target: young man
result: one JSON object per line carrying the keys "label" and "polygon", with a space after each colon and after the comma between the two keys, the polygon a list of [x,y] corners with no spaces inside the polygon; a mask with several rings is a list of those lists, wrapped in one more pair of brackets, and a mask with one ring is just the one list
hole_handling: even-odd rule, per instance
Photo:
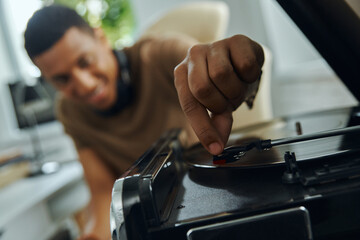
{"label": "young man", "polygon": [[[101,29],[92,29],[76,12],[65,7],[53,5],[37,11],[29,21],[25,33],[25,47],[34,64],[40,69],[44,78],[51,83],[61,93],[58,100],[57,115],[65,130],[73,139],[92,194],[91,202],[93,217],[92,226],[88,229],[81,239],[110,239],[109,210],[113,183],[164,131],[176,127],[185,129],[188,134],[187,140],[193,139],[192,131],[187,122],[187,118],[197,136],[206,149],[213,154],[220,154],[230,133],[232,121],[232,111],[245,101],[251,101],[257,89],[262,66],[264,59],[261,47],[247,37],[239,35],[210,44],[198,45],[189,37],[179,35],[175,37],[165,36],[161,38],[149,37],[140,40],[132,46],[119,51],[112,50]],[[213,115],[208,115],[209,110]]]}

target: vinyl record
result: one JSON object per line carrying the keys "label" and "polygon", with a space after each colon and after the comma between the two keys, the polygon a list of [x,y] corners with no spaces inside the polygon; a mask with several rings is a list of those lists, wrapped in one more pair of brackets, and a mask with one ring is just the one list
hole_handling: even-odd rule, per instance
{"label": "vinyl record", "polygon": [[[342,135],[289,144],[274,147],[268,150],[259,150],[255,148],[248,151],[240,157],[238,161],[224,164],[217,164],[213,163],[213,156],[209,153],[199,144],[187,149],[184,154],[184,158],[186,163],[194,167],[201,168],[254,168],[276,166],[284,163],[284,155],[287,151],[296,153],[297,160],[302,161],[311,161],[336,154],[336,155],[360,148],[359,134],[355,135],[349,136]],[[236,130],[230,136],[228,143],[226,147],[235,146],[243,146],[253,141],[269,139],[281,139],[300,135],[320,132],[333,129],[345,127],[350,117],[342,111],[329,113],[325,112],[318,114],[311,114],[289,119],[283,118],[276,119],[273,121],[262,123]]]}

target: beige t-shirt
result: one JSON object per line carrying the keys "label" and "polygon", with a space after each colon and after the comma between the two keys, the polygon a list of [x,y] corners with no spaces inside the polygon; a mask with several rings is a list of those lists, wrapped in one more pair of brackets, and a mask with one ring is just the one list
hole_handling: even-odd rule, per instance
{"label": "beige t-shirt", "polygon": [[134,89],[134,100],[130,106],[113,116],[101,116],[87,106],[63,97],[59,98],[57,113],[58,118],[64,126],[66,133],[70,135],[74,141],[77,148],[88,147],[95,150],[108,167],[118,176],[122,173],[152,145],[166,130],[173,128],[183,128],[191,132],[190,128],[180,107],[173,81],[173,69],[185,56],[191,40],[177,36],[158,38],[152,37],[144,38],[131,47],[124,49],[130,66],[130,76]]}

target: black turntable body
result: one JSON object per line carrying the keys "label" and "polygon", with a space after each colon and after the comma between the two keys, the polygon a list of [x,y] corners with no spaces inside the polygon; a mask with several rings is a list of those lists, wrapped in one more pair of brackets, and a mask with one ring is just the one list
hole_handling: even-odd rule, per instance
{"label": "black turntable body", "polygon": [[[168,239],[195,240],[210,239],[223,240],[242,239],[246,240],[277,239],[360,239],[360,106],[284,117],[233,131],[227,147],[220,156],[211,156],[200,144],[187,149],[182,148],[178,139],[179,130],[173,130],[165,134],[120,178],[116,181],[113,188],[111,208],[111,228],[113,240]],[[360,46],[360,19],[343,0],[277,0],[284,9],[319,51],[356,98],[360,100]]]}
{"label": "black turntable body", "polygon": [[[147,151],[126,174],[115,183],[113,191],[112,212],[112,226],[114,239],[335,239],[360,239],[360,107],[355,107],[314,113],[283,118],[234,131],[231,136],[230,143],[261,138],[270,138],[291,139],[299,134],[298,126],[301,125],[302,136],[310,136],[314,133],[327,133],[333,129],[351,129],[349,133],[279,145],[266,150],[251,149],[238,160],[227,164],[215,164],[212,157],[200,144],[184,151],[177,140],[178,130],[170,131]],[[283,158],[292,157],[294,161],[288,161]]]}

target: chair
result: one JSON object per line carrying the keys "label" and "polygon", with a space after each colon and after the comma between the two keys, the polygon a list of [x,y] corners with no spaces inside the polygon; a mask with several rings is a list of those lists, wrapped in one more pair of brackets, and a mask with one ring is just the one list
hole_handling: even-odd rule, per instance
{"label": "chair", "polygon": [[[215,1],[201,1],[182,4],[177,7],[172,9],[161,15],[155,17],[148,25],[142,36],[154,34],[171,33],[180,33],[188,35],[202,43],[209,43],[224,38],[227,30],[229,17],[229,7],[225,2]],[[263,68],[262,78],[258,93],[255,99],[253,108],[250,111],[244,103],[233,113],[234,119],[233,129],[264,121],[269,120],[273,117],[270,91],[272,56],[270,50],[264,45],[265,61]]]}
{"label": "chair", "polygon": [[142,35],[168,33],[172,32],[185,34],[192,37],[202,43],[212,42],[223,38],[227,30],[229,15],[229,9],[226,3],[218,1],[204,1],[202,2],[193,2],[182,4],[161,15],[155,17],[148,25]]}

